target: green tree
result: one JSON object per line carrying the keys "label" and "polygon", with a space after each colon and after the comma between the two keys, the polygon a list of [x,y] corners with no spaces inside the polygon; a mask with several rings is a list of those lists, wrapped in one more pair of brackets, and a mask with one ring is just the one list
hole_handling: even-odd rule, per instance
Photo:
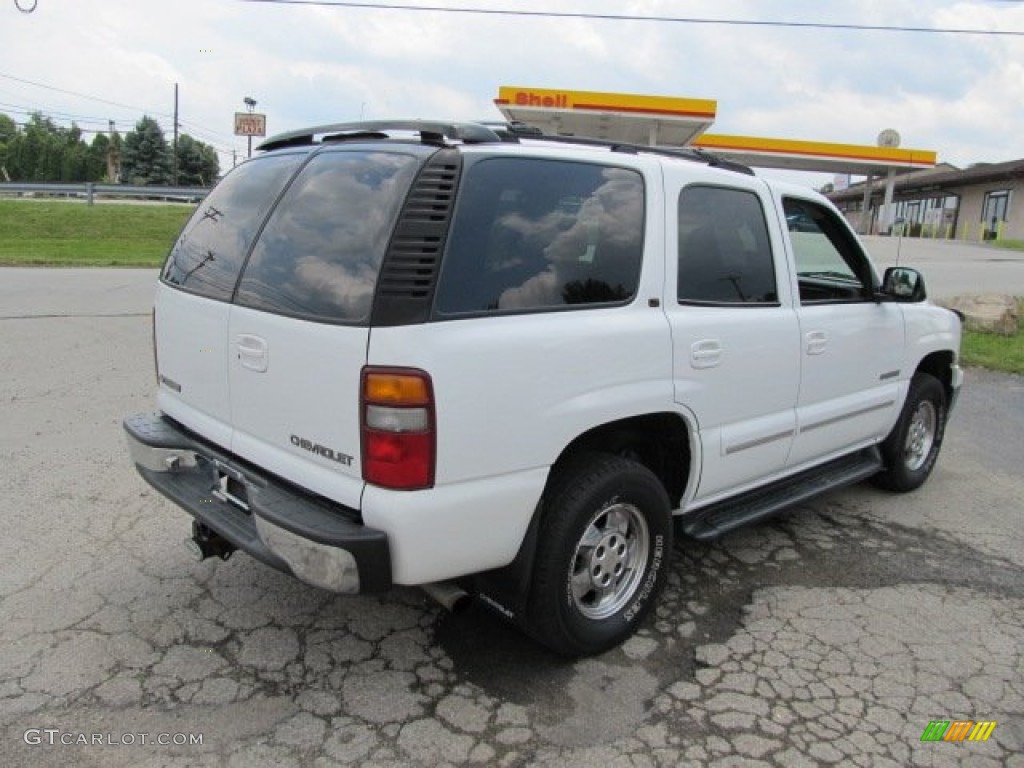
{"label": "green tree", "polygon": [[[59,126],[49,117],[37,112],[32,114],[22,130],[8,115],[0,115],[0,162],[11,181],[70,182],[97,180],[102,178],[103,171],[97,174],[91,163],[91,149],[83,139],[81,129],[73,123],[70,128]],[[1,170],[0,178],[5,178]]]}
{"label": "green tree", "polygon": [[111,145],[111,140],[106,134],[96,133],[89,147],[86,155],[87,181],[100,181],[107,178],[107,160]]}
{"label": "green tree", "polygon": [[124,139],[121,155],[121,175],[123,180],[136,184],[170,184],[172,175],[171,168],[171,155],[162,130],[157,122],[148,116],[143,116],[137,123],[134,131],[129,132]]}
{"label": "green tree", "polygon": [[49,118],[37,112],[31,115],[22,133],[23,142],[18,142],[16,159],[19,172],[19,180],[39,182],[59,181],[61,172],[61,159],[64,143],[59,135],[57,125]]}
{"label": "green tree", "polygon": [[178,176],[178,183],[187,186],[211,186],[219,173],[219,160],[213,147],[195,139],[187,134],[179,136],[177,148]]}
{"label": "green tree", "polygon": [[58,128],[55,145],[58,152],[60,165],[59,174],[59,180],[68,182],[79,181],[89,181],[87,164],[88,146],[83,140],[81,129],[73,122],[70,129]]}
{"label": "green tree", "polygon": [[0,181],[6,181],[10,175],[9,162],[9,145],[15,138],[18,133],[18,127],[14,120],[5,114],[0,113]]}

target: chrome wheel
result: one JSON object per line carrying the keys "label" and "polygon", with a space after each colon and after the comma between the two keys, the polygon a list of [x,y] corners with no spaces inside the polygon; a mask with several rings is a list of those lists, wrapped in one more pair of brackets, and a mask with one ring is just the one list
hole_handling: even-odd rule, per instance
{"label": "chrome wheel", "polygon": [[647,522],[638,508],[630,504],[617,503],[602,509],[591,519],[576,546],[572,561],[570,580],[571,593],[574,604],[581,614],[590,619],[602,619],[615,614],[635,595],[648,559],[649,539]]}
{"label": "chrome wheel", "polygon": [[904,446],[904,462],[907,469],[911,471],[916,471],[924,465],[932,449],[936,436],[938,420],[937,414],[934,404],[927,400],[922,400],[918,404],[911,417]]}

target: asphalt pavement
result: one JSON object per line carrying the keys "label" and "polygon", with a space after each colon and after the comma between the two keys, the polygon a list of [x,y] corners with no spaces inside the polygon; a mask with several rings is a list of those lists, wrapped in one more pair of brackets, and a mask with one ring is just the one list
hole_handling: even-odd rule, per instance
{"label": "asphalt pavement", "polygon": [[[123,415],[152,408],[154,389],[148,310],[153,270],[0,270],[0,753],[1,766],[286,766],[764,766],[1024,766],[1024,378],[971,369],[935,473],[919,492],[897,497],[864,485],[836,492],[710,545],[683,542],[676,550],[668,587],[657,609],[635,638],[603,656],[571,662],[554,657],[479,605],[452,617],[414,589],[397,589],[382,597],[343,597],[314,589],[238,554],[227,562],[194,563],[182,545],[190,518],[142,483],[128,461],[120,425]],[[987,742],[921,741],[931,721],[996,722]]]}

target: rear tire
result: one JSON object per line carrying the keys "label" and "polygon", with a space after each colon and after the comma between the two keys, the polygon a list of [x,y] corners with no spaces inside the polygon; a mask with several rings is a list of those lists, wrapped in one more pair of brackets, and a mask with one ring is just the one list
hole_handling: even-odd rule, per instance
{"label": "rear tire", "polygon": [[880,447],[886,469],[871,478],[878,487],[897,492],[907,492],[917,489],[926,481],[934,466],[942,444],[948,411],[945,389],[939,380],[927,373],[918,373],[912,378],[908,395],[899,419],[889,435]]}
{"label": "rear tire", "polygon": [[665,583],[672,542],[671,506],[663,485],[651,471],[636,461],[605,453],[587,453],[557,469],[546,491],[529,607],[530,633],[552,650],[568,656],[590,655],[613,648],[632,634],[652,606]]}

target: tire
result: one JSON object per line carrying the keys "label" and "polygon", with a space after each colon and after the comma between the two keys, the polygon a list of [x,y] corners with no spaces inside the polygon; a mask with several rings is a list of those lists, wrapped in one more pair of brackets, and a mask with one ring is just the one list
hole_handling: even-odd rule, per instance
{"label": "tire", "polygon": [[651,471],[634,460],[603,453],[587,453],[556,470],[546,491],[529,606],[529,631],[538,641],[566,657],[596,654],[616,646],[632,634],[652,606],[665,583],[672,543],[672,525],[669,499],[663,485]]}
{"label": "tire", "polygon": [[871,479],[878,487],[897,492],[908,492],[918,488],[927,480],[935,464],[942,444],[948,411],[945,389],[938,379],[926,373],[918,373],[912,378],[908,395],[899,419],[891,432],[880,447],[886,468]]}

